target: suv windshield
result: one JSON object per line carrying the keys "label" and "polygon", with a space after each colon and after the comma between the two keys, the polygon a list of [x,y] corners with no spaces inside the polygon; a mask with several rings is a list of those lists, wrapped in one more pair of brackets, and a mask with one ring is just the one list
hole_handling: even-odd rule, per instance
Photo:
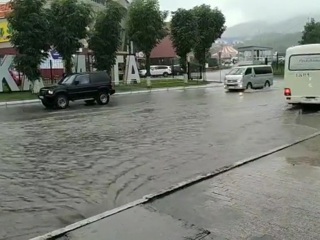
{"label": "suv windshield", "polygon": [[243,75],[246,69],[247,68],[235,68],[231,70],[227,75]]}
{"label": "suv windshield", "polygon": [[68,76],[63,79],[59,84],[66,85],[71,85],[73,83],[75,76],[76,75],[70,75],[72,76]]}

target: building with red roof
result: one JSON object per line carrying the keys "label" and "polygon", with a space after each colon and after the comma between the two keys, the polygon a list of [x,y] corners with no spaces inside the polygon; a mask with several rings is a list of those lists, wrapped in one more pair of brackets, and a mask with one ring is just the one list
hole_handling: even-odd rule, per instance
{"label": "building with red roof", "polygon": [[168,65],[172,64],[172,61],[176,60],[178,57],[176,53],[175,49],[169,35],[168,35],[152,50],[150,56],[150,60],[152,65]]}

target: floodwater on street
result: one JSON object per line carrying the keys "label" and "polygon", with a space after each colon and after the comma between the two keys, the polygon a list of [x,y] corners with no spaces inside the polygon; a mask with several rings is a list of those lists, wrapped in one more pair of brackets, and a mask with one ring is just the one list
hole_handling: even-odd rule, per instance
{"label": "floodwater on street", "polygon": [[260,90],[242,93],[225,93],[222,87],[181,91],[157,92],[141,94],[119,95],[112,98],[108,106],[85,106],[81,103],[71,105],[70,109],[62,111],[48,111],[38,104],[20,107],[0,108],[0,149],[1,153],[0,166],[0,239],[27,239],[67,225],[82,219],[137,199],[145,195],[190,178],[200,173],[207,172],[242,159],[271,149],[316,132],[320,126],[319,115],[317,111],[304,112],[287,106],[282,95],[283,82],[279,81],[270,89]]}

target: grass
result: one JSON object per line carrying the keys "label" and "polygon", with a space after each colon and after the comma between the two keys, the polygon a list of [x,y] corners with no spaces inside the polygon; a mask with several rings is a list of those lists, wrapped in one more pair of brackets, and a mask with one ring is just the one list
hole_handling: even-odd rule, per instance
{"label": "grass", "polygon": [[284,76],[284,69],[275,69],[274,71],[274,75],[277,76]]}
{"label": "grass", "polygon": [[[125,85],[120,85],[115,87],[117,93],[118,92],[127,92],[143,90],[158,88],[168,88],[177,87],[190,86],[203,85],[208,84],[208,82],[200,80],[199,81],[193,80],[189,80],[188,83],[184,83],[184,81],[180,79],[176,79],[160,80],[153,79],[152,81],[151,79],[151,87],[150,89],[147,85],[147,81],[142,79],[141,83]],[[5,92],[1,93],[0,94],[0,102],[14,101],[25,100],[30,100],[37,99],[37,94],[34,94],[30,92],[9,92],[7,88],[3,87]]]}
{"label": "grass", "polygon": [[37,95],[30,92],[3,92],[5,93],[0,93],[0,102],[14,101],[25,100],[30,100],[37,99]]}
{"label": "grass", "polygon": [[279,65],[278,67],[274,66],[273,67],[274,75],[277,76],[284,76],[284,65]]}

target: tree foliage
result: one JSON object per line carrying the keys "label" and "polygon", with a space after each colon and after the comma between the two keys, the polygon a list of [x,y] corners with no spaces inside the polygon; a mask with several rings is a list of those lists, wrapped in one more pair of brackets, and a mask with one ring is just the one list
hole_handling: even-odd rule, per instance
{"label": "tree foliage", "polygon": [[197,30],[196,43],[194,47],[194,53],[195,57],[199,62],[200,64],[204,66],[206,61],[206,56],[213,42],[217,39],[221,37],[226,28],[225,25],[225,18],[223,14],[219,9],[215,8],[213,9],[208,5],[203,4],[199,6],[194,7],[192,10],[196,18],[197,26]]}
{"label": "tree foliage", "polygon": [[121,35],[122,31],[121,22],[123,18],[126,11],[124,7],[118,3],[113,1],[106,2],[106,9],[98,14],[94,27],[92,34],[89,40],[89,48],[94,51],[95,63],[95,67],[99,70],[106,70],[110,72],[116,60],[116,53],[121,43]]}
{"label": "tree foliage", "polygon": [[177,55],[180,56],[180,63],[185,72],[186,68],[187,54],[191,52],[193,47],[195,46],[197,34],[197,22],[192,10],[178,9],[172,16],[170,28],[171,32],[171,39],[176,50]]}
{"label": "tree foliage", "polygon": [[90,5],[76,0],[54,0],[51,5],[51,34],[52,44],[56,50],[60,53],[65,63],[65,70],[67,74],[72,73],[72,57],[82,46],[80,40],[87,38],[88,34],[88,27],[92,21],[92,10]]}
{"label": "tree foliage", "polygon": [[167,12],[161,12],[158,0],[133,0],[129,8],[127,22],[127,29],[130,40],[134,42],[138,49],[144,53],[146,57],[146,65],[147,75],[150,76],[150,54],[152,50],[167,34],[167,30],[165,26],[165,20],[167,16]]}
{"label": "tree foliage", "polygon": [[39,66],[43,60],[47,58],[47,52],[50,47],[48,43],[49,35],[48,35],[50,26],[46,10],[43,7],[45,3],[45,0],[12,0],[11,5],[12,11],[8,17],[8,22],[11,29],[11,42],[18,52],[18,54],[15,59],[16,66],[19,71],[23,72],[30,81],[34,81],[40,79],[40,73]]}
{"label": "tree foliage", "polygon": [[320,43],[320,22],[317,22],[312,18],[310,22],[307,22],[305,26],[304,27],[304,31],[302,32],[302,36],[301,41],[298,42],[301,44],[309,44]]}

